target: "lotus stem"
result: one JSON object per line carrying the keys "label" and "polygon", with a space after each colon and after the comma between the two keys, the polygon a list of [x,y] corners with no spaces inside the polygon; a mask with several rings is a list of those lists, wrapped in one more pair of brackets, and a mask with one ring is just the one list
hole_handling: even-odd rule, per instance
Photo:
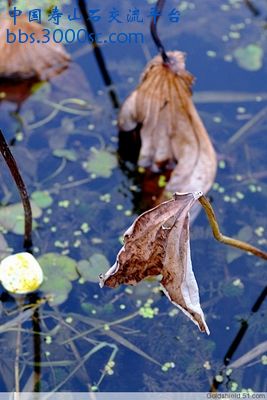
{"label": "lotus stem", "polygon": [[[169,64],[170,60],[160,39],[157,32],[157,24],[160,17],[160,16],[159,14],[156,18],[156,22],[155,23],[153,16],[151,20],[150,29],[151,35],[157,48],[161,55],[164,63],[167,64]],[[162,11],[165,3],[165,0],[158,0],[156,7],[157,11],[161,14]]]}
{"label": "lotus stem", "polygon": [[24,217],[25,221],[24,230],[24,248],[29,250],[32,246],[32,213],[31,206],[29,198],[26,187],[20,173],[16,162],[10,150],[3,134],[0,129],[0,150],[5,161],[9,169],[18,189],[22,202],[24,210]]}
{"label": "lotus stem", "polygon": [[[231,364],[229,365],[233,356],[237,350],[244,337],[247,332],[249,325],[249,320],[253,314],[257,313],[264,302],[267,295],[267,285],[261,292],[252,307],[249,315],[247,319],[246,320],[242,319],[240,328],[233,341],[225,354],[223,362],[225,367],[229,366],[229,368],[231,368]],[[217,392],[218,387],[222,384],[215,379],[214,377],[210,390],[210,392]],[[221,373],[222,375],[225,370],[225,369],[220,371],[220,375]]]}
{"label": "lotus stem", "polygon": [[209,201],[205,196],[202,196],[198,199],[205,211],[209,222],[212,229],[213,235],[215,239],[224,244],[232,246],[250,253],[267,261],[267,253],[245,242],[223,235],[220,231],[219,225],[216,218],[215,213]]}
{"label": "lotus stem", "polygon": [[262,13],[260,11],[253,2],[252,0],[244,0],[245,4],[251,12],[256,18],[258,16]]}
{"label": "lotus stem", "polygon": [[[41,333],[40,320],[39,307],[34,310],[32,317],[33,342],[34,356],[34,365],[33,386],[33,392],[38,392],[40,391],[41,379],[41,340],[40,331]],[[34,300],[37,302],[39,300],[38,298]]]}
{"label": "lotus stem", "polygon": [[[112,103],[115,109],[118,109],[120,105],[118,100],[117,95],[113,88],[113,83],[107,68],[102,52],[100,48],[95,41],[92,44],[93,52],[95,57],[103,79],[106,86],[107,86]],[[96,33],[93,25],[91,21],[87,10],[87,6],[85,0],[78,0],[79,9],[83,17],[86,28],[89,35]]]}

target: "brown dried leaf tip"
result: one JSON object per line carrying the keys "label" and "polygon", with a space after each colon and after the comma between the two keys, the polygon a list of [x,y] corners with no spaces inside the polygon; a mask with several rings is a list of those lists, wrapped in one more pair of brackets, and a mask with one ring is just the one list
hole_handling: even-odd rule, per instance
{"label": "brown dried leaf tip", "polygon": [[100,287],[107,286],[114,288],[121,284],[127,284],[134,285],[148,277],[162,275],[161,282],[164,292],[171,302],[182,310],[199,328],[203,332],[209,333],[199,301],[199,292],[192,268],[189,239],[189,212],[191,208],[202,194],[200,191],[192,193],[175,193],[172,199],[161,204],[138,217],[124,235],[124,245],[118,254],[115,264],[105,274],[100,276]]}

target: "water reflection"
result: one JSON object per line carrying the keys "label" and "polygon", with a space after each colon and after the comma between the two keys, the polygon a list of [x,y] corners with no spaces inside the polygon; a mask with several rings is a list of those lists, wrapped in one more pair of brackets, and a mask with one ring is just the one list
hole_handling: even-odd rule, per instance
{"label": "water reflection", "polygon": [[[212,337],[204,338],[170,305],[160,291],[157,282],[150,281],[133,288],[100,291],[94,276],[67,281],[68,299],[57,305],[43,304],[22,322],[21,387],[28,390],[27,382],[35,383],[35,390],[168,391],[208,391],[215,376],[222,369],[223,359],[240,327],[240,320],[246,321],[251,304],[263,289],[265,265],[237,252],[232,252],[213,241],[204,216],[200,215],[193,228],[193,258]],[[102,76],[91,51],[85,51],[72,63],[73,73],[59,76],[29,95],[28,86],[10,92],[9,97],[21,105],[17,110],[22,122],[21,126],[8,112],[16,106],[1,98],[1,121],[10,141],[16,134],[19,165],[31,191],[48,191],[53,203],[42,209],[42,215],[36,221],[37,228],[34,232],[34,244],[37,256],[51,252],[69,257],[76,262],[85,261],[92,267],[92,256],[101,253],[112,263],[121,245],[119,237],[142,209],[148,207],[146,197],[142,199],[144,188],[149,192],[148,199],[156,191],[161,174],[152,177],[136,173],[135,163],[140,145],[138,133],[132,135],[132,142],[124,135],[119,142],[121,156],[117,165],[114,159],[118,149],[117,115],[103,84]],[[238,65],[233,52],[239,47],[245,48],[252,43],[264,42],[263,30],[241,1],[224,6],[207,0],[200,3],[184,2],[180,26],[172,26],[162,19],[160,31],[167,49],[177,49],[177,41],[188,54],[188,67],[198,78],[195,89],[199,110],[219,155],[219,169],[215,184],[210,193],[224,233],[248,240],[256,245],[265,247],[266,219],[264,213],[266,202],[266,136],[262,134],[266,125],[266,114],[255,124],[254,118],[266,105],[266,63],[257,58],[257,71],[244,70]],[[142,25],[146,43],[143,47],[102,45],[101,50],[118,98],[123,100],[137,84],[141,72],[147,61],[155,52],[147,26]],[[248,389],[263,391],[265,387],[263,360],[258,356],[251,368],[238,367],[229,378],[235,385],[228,385],[226,379],[217,388],[222,391]],[[13,390],[16,330],[13,324],[10,330],[1,331],[1,390]],[[265,305],[263,301],[259,312],[254,312],[244,337],[226,370],[235,359],[264,341],[264,321]],[[18,316],[14,301],[2,292],[2,306],[1,327]],[[10,205],[18,201],[10,180],[1,169],[1,202],[8,187]],[[21,236],[2,230],[9,247],[16,249],[21,245]],[[246,133],[237,139],[233,148],[226,143],[248,122]],[[76,43],[67,48],[74,54],[88,46]],[[55,270],[50,273],[53,283],[59,282],[62,274]],[[132,1],[125,1],[121,6],[124,11],[135,5]],[[114,6],[110,0],[101,5],[103,12]],[[115,28],[101,23],[96,29],[108,31]],[[151,4],[140,4],[148,15]],[[98,1],[92,1],[90,7],[99,7]],[[35,351],[31,353],[33,337]],[[171,0],[170,8],[177,4]],[[30,380],[34,368],[35,378]]]}

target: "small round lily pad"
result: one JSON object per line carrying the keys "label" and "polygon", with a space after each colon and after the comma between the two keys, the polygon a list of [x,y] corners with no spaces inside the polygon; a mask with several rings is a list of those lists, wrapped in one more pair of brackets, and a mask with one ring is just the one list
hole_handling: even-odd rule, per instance
{"label": "small round lily pad", "polygon": [[72,150],[62,149],[57,149],[53,151],[53,155],[59,158],[64,158],[68,161],[75,161],[77,160],[77,156],[76,152]]}
{"label": "small round lily pad", "polygon": [[240,47],[235,50],[234,55],[236,59],[239,66],[244,69],[250,71],[256,71],[260,69],[261,69],[263,61],[263,50],[259,45],[253,44],[249,44],[248,46],[244,47]]}
{"label": "small round lily pad", "polygon": [[76,261],[70,257],[55,253],[48,253],[38,258],[38,262],[39,262],[43,270],[44,276],[44,281],[40,288],[41,290],[49,296],[51,305],[56,305],[61,304],[67,299],[70,292],[72,288],[72,281],[73,281],[79,278],[76,268]]}
{"label": "small round lily pad", "polygon": [[47,191],[36,191],[32,193],[31,197],[34,201],[35,204],[41,208],[46,208],[50,206],[53,202],[53,200],[52,198]]}
{"label": "small round lily pad", "polygon": [[88,172],[92,174],[94,174],[98,177],[108,178],[112,175],[112,171],[117,165],[117,160],[115,156],[109,152],[105,150],[98,150],[94,148],[92,148],[91,153],[88,160],[84,165],[84,169]]}
{"label": "small round lily pad", "polygon": [[[16,234],[20,235],[24,234],[24,212],[21,203],[18,203],[7,206],[0,207],[0,226],[1,226],[8,231],[12,232]],[[31,202],[32,212],[33,218],[39,218],[42,214],[41,208],[36,205],[32,200]],[[33,227],[37,226],[33,223]]]}
{"label": "small round lily pad", "polygon": [[99,253],[95,253],[88,259],[90,260],[82,260],[78,262],[77,269],[80,274],[84,280],[97,283],[99,282],[99,276],[102,272],[103,273],[107,271],[109,267],[109,263],[107,259],[104,255]]}

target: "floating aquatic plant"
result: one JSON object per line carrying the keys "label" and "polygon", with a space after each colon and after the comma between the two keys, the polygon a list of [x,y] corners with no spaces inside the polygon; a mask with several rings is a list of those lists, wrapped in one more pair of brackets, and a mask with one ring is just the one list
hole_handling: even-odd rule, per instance
{"label": "floating aquatic plant", "polygon": [[[20,235],[24,235],[25,225],[25,218],[22,205],[20,203],[17,203],[6,206],[0,207],[0,226],[7,231]],[[37,206],[35,202],[31,201],[31,205],[32,213],[33,218],[39,218],[42,214],[42,209]],[[33,220],[33,229],[36,225],[35,219]]]}
{"label": "floating aquatic plant", "polygon": [[98,253],[94,253],[89,259],[90,260],[82,260],[78,262],[77,269],[82,278],[86,281],[93,282],[98,282],[99,278],[99,274],[103,271],[103,269],[107,268],[109,265],[107,258],[102,254]]}
{"label": "floating aquatic plant", "polygon": [[47,253],[38,258],[38,262],[39,262],[43,270],[44,276],[44,281],[41,287],[42,292],[48,297],[50,304],[55,305],[63,304],[62,303],[67,300],[69,294],[72,289],[72,282],[78,278],[78,274],[76,268],[76,261],[70,257],[62,255],[55,253]]}
{"label": "floating aquatic plant", "polygon": [[88,172],[97,176],[98,177],[108,178],[112,175],[112,171],[117,165],[117,160],[115,156],[109,152],[105,150],[98,150],[94,148],[92,148],[88,159],[83,165],[84,169]]}
{"label": "floating aquatic plant", "polygon": [[44,208],[44,209],[52,205],[53,201],[52,197],[51,197],[47,191],[36,191],[31,194],[31,197],[36,205],[42,209]]}
{"label": "floating aquatic plant", "polygon": [[237,48],[234,52],[234,57],[236,58],[237,62],[240,67],[249,71],[256,71],[262,68],[263,62],[264,51],[263,50],[259,45],[255,44],[250,44],[245,47],[241,47]]}

